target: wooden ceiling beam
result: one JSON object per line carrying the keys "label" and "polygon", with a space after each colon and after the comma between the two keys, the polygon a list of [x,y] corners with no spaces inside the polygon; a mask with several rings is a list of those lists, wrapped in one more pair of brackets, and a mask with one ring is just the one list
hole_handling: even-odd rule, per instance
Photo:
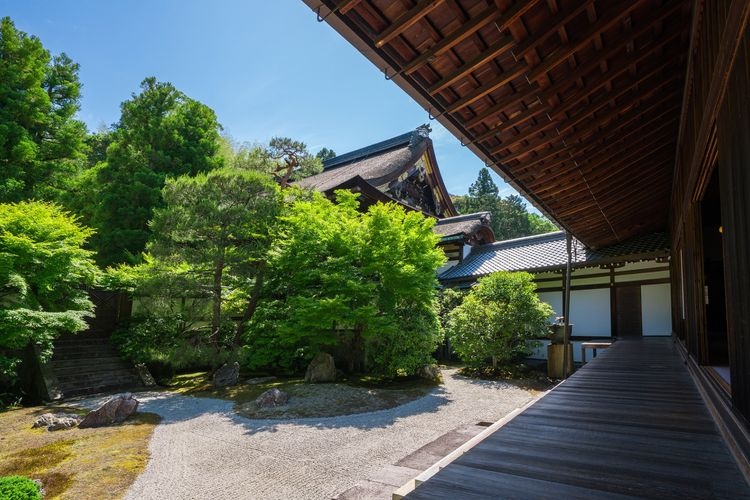
{"label": "wooden ceiling beam", "polygon": [[513,94],[507,98],[497,103],[468,120],[463,124],[467,128],[471,128],[478,125],[490,116],[505,112],[506,108],[518,102],[525,100],[537,99],[537,93],[540,87],[537,82],[532,82],[527,92],[523,93],[518,92]]}
{"label": "wooden ceiling beam", "polygon": [[496,90],[504,85],[521,76],[527,71],[527,64],[523,61],[519,61],[513,65],[507,70],[498,75],[482,86],[475,89],[463,97],[454,102],[444,106],[445,110],[444,112],[448,114],[453,113],[473,103]]}
{"label": "wooden ceiling beam", "polygon": [[[667,148],[674,152],[674,144],[673,133],[664,133],[659,137],[653,138],[645,143],[640,145],[623,158],[618,159],[610,158],[611,163],[601,162],[597,165],[601,165],[596,172],[589,173],[588,177],[590,186],[599,186],[604,182],[611,180],[614,177],[623,173],[627,170],[631,170],[632,165],[636,164],[652,155],[656,155],[658,151]],[[635,171],[631,171],[630,174],[635,174]]]}
{"label": "wooden ceiling beam", "polygon": [[526,53],[535,48],[556,32],[559,28],[584,11],[593,0],[586,0],[573,7],[568,8],[565,12],[554,17],[555,21],[551,25],[546,27],[543,35],[536,37],[531,37],[520,43],[513,49],[513,53],[518,62],[508,70],[497,76],[479,88],[475,89],[466,96],[452,103],[445,106],[445,113],[453,113],[460,109],[467,106],[497,89],[505,84],[522,75],[529,69],[523,57]]}
{"label": "wooden ceiling beam", "polygon": [[[553,197],[562,203],[569,203],[577,197],[590,191],[598,191],[599,189],[610,190],[610,195],[615,195],[618,188],[635,182],[635,172],[631,175],[619,175],[633,169],[633,162],[628,162],[621,165],[612,165],[620,167],[618,172],[619,178],[606,180],[604,184],[595,182],[591,175],[582,174],[588,183],[578,183],[554,190],[549,191],[547,195]],[[667,144],[656,151],[664,151],[659,154],[655,154],[642,162],[639,166],[639,172],[643,175],[649,174],[659,166],[669,165],[669,157],[673,150],[669,149],[665,149]]]}
{"label": "wooden ceiling beam", "polygon": [[[569,120],[561,122],[558,126],[558,130],[560,134],[564,134],[568,131],[586,121],[594,118],[596,113],[608,107],[611,102],[615,102],[619,99],[625,97],[638,87],[642,86],[647,81],[660,73],[665,68],[661,66],[650,71],[646,74],[638,77],[635,81],[631,82],[620,89],[613,89],[613,92],[602,97],[597,104],[590,108],[587,107],[585,111]],[[671,73],[669,77],[660,79],[643,89],[639,88],[637,89],[644,94],[652,95],[681,77],[682,75],[678,73]],[[616,110],[620,106],[614,106]],[[667,64],[672,63],[669,60]]]}
{"label": "wooden ceiling beam", "polygon": [[[593,173],[597,168],[601,168],[603,157],[607,161],[611,159],[604,156],[614,149],[608,149],[598,154],[592,155],[590,159],[587,158],[586,163],[578,163],[579,167],[585,174]],[[552,185],[544,186],[539,183],[543,183],[545,176],[539,172],[536,172],[539,179],[532,182],[527,182],[527,185],[535,187],[540,195],[555,194],[556,191],[566,185]],[[668,129],[674,126],[675,120],[670,120],[653,132],[656,133],[664,129]],[[625,154],[622,150],[623,147],[629,150],[634,146],[630,143],[626,143],[617,150],[616,156],[621,156]],[[536,173],[533,170],[528,170],[521,172],[517,172],[518,176],[523,176]],[[571,164],[577,155],[587,157],[586,153],[576,152],[571,160],[566,163]],[[561,171],[567,167],[561,166]],[[606,168],[611,168],[611,164]],[[546,169],[541,172],[549,171]]]}
{"label": "wooden ceiling beam", "polygon": [[[572,143],[586,137],[590,133],[607,124],[613,120],[620,119],[623,115],[632,111],[635,114],[644,114],[649,112],[663,103],[673,99],[680,94],[680,90],[676,88],[671,89],[671,92],[657,92],[661,87],[657,87],[635,99],[632,105],[612,109],[611,111],[601,116],[592,118],[592,122],[586,127],[567,137],[566,140]],[[651,99],[655,94],[657,97],[652,103]]]}
{"label": "wooden ceiling beam", "polygon": [[493,4],[481,12],[448,36],[441,40],[408,63],[401,69],[400,73],[410,74],[420,67],[424,64],[433,60],[470,36],[483,27],[491,22],[501,14],[497,6]]}
{"label": "wooden ceiling beam", "polygon": [[[619,89],[614,93],[599,99],[600,103],[592,109],[586,108],[585,112],[573,118],[564,126],[566,121],[557,117],[557,112],[546,121],[541,121],[531,128],[520,131],[510,140],[503,141],[499,147],[495,147],[492,153],[498,153],[504,149],[511,148],[524,141],[527,137],[531,137],[546,131],[553,127],[557,127],[557,134],[563,136],[570,129],[586,120],[597,119],[593,114],[608,106],[610,102],[624,96],[645,79],[639,78],[623,89]],[[681,75],[673,74],[669,79],[658,83],[648,89],[643,90],[643,94],[636,97],[636,101],[650,97],[665,85]],[[601,118],[607,118],[616,117],[623,108],[615,106],[614,110]],[[597,126],[606,123],[607,119],[600,119]],[[566,141],[579,138],[578,134],[570,138],[565,138]],[[650,72],[645,78],[653,76]],[[589,125],[588,129],[594,128]]]}
{"label": "wooden ceiling beam", "polygon": [[542,44],[549,38],[554,35],[569,22],[582,13],[592,4],[594,0],[582,0],[584,1],[574,2],[565,10],[557,13],[549,17],[550,21],[547,26],[540,29],[541,34],[536,36],[531,36],[518,44],[514,51],[515,56],[519,60],[529,52]]}
{"label": "wooden ceiling beam", "polygon": [[[567,44],[559,47],[545,58],[542,62],[531,70],[528,76],[529,80],[534,81],[538,80],[539,78],[566,61],[568,58],[587,45],[597,37],[620,21],[622,17],[629,15],[646,0],[632,0],[629,2],[617,2],[601,17],[588,29],[587,33],[583,35],[581,39],[571,44]],[[623,4],[628,6],[623,9]]]}
{"label": "wooden ceiling beam", "polygon": [[[637,123],[635,127],[622,137],[618,137],[613,144],[627,142],[632,135],[641,134],[643,129],[649,130],[652,133],[656,133],[673,125],[677,118],[676,114],[674,117],[662,122],[657,126],[652,129],[650,126],[661,118],[653,120],[646,124]],[[584,165],[595,163],[604,153],[604,151],[611,151],[610,144],[605,144],[602,153],[594,153],[589,157],[586,151],[586,147],[596,147],[600,146],[597,142],[593,141],[587,144],[583,148],[579,147],[575,149],[574,157],[570,159],[572,161],[577,156],[582,156],[586,159]],[[525,175],[531,173],[535,173],[533,168],[522,168],[513,172],[519,175]],[[551,191],[554,187],[544,188],[540,186],[534,191],[540,194],[545,194]],[[546,167],[544,170],[548,170]]]}
{"label": "wooden ceiling beam", "polygon": [[[634,118],[640,115],[646,115],[659,107],[668,99],[674,99],[674,96],[667,96],[667,98],[661,98],[656,100],[655,102],[646,104],[644,110],[641,106],[637,109],[631,109],[630,112]],[[564,161],[568,161],[572,158],[569,156],[561,159],[554,163],[544,165],[544,168],[553,168]],[[541,160],[533,160],[535,161],[524,164],[524,168],[532,168],[538,165]],[[610,126],[605,130],[618,130],[621,124],[617,121],[617,126]],[[572,147],[575,147],[574,140],[577,140],[576,136],[568,139]],[[675,109],[673,106],[671,109]]]}
{"label": "wooden ceiling beam", "polygon": [[[650,23],[633,32],[627,34],[626,39],[607,50],[598,58],[581,65],[571,72],[570,77],[553,84],[544,90],[538,97],[542,102],[547,102],[557,94],[562,92],[575,85],[576,80],[599,68],[602,63],[608,60],[627,47],[628,43],[637,39],[654,28]],[[498,103],[464,123],[466,127],[473,127],[494,114],[503,112],[508,102]],[[647,50],[635,60],[639,61],[650,56],[653,52],[678,36],[680,32],[674,32],[654,45],[642,47]],[[540,88],[538,82],[532,81],[530,87],[525,98],[530,99]],[[620,66],[627,69],[630,56],[627,52],[618,63],[613,63],[612,66]],[[666,14],[672,13],[678,6],[669,10]]]}
{"label": "wooden ceiling beam", "polygon": [[[583,97],[578,96],[562,107],[556,108],[550,108],[551,112],[547,112],[547,120],[540,121],[533,127],[519,132],[511,141],[500,141],[507,147],[511,147],[528,137],[541,133],[555,126],[559,135],[564,135],[566,131],[593,115],[598,111],[608,106],[611,101],[615,101],[648,79],[671,65],[673,61],[667,61],[643,75],[639,75],[619,89],[615,89],[609,94],[599,97],[599,104],[592,109],[587,109],[585,113],[573,118],[571,122],[564,126],[566,122],[564,118],[558,118],[578,104]],[[477,137],[477,142],[497,135],[510,129],[518,124],[522,123],[534,116],[538,116],[540,110],[535,107],[533,115],[525,117],[519,116],[515,118],[515,125],[508,122],[502,124],[491,131],[486,132]],[[668,83],[663,81],[656,85],[657,89]],[[674,74],[669,81],[678,77]],[[643,91],[650,93],[653,89]],[[541,108],[542,112],[548,108]]]}
{"label": "wooden ceiling beam", "polygon": [[337,10],[340,14],[345,15],[358,4],[362,1],[360,0],[344,0],[333,10]]}
{"label": "wooden ceiling beam", "polygon": [[503,35],[499,40],[488,47],[476,57],[455,70],[438,82],[430,87],[427,91],[431,96],[443,90],[458,80],[479,68],[500,55],[507,52],[516,43],[511,35]]}
{"label": "wooden ceiling beam", "polygon": [[538,119],[541,113],[547,113],[549,108],[545,105],[542,105],[540,101],[534,101],[524,110],[522,110],[511,118],[492,128],[476,136],[471,142],[481,142],[489,138],[495,137],[502,132],[509,130],[522,124],[532,119]]}
{"label": "wooden ceiling beam", "polygon": [[383,32],[379,34],[375,42],[375,47],[380,48],[387,43],[421,20],[425,16],[439,6],[445,0],[420,0],[415,6],[400,16],[387,28]]}

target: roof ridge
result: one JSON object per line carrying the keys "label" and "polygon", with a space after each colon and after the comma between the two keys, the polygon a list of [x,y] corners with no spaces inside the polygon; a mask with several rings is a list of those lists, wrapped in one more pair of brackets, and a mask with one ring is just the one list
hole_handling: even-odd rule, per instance
{"label": "roof ridge", "polygon": [[418,130],[413,130],[403,134],[348,152],[330,159],[323,162],[324,171],[345,165],[355,161],[360,160],[401,147],[406,145],[411,146],[413,140],[418,133]]}
{"label": "roof ridge", "polygon": [[442,223],[447,223],[460,222],[466,220],[470,220],[480,218],[491,213],[488,211],[483,211],[479,212],[475,212],[470,214],[463,214],[456,216],[449,217],[443,218],[437,220],[436,225],[440,225]]}
{"label": "roof ridge", "polygon": [[551,240],[557,237],[566,235],[563,231],[556,231],[517,238],[498,241],[478,247],[478,249],[487,250],[508,245],[507,246],[518,243],[538,241]]}

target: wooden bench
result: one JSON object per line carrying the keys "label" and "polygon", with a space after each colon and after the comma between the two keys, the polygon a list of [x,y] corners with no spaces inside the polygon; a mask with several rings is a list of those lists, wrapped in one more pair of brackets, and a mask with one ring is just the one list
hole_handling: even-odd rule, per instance
{"label": "wooden bench", "polygon": [[586,364],[586,349],[592,349],[593,353],[592,357],[596,357],[596,349],[604,349],[608,348],[612,345],[612,341],[600,341],[595,342],[593,341],[591,342],[581,342],[581,355],[582,365]]}

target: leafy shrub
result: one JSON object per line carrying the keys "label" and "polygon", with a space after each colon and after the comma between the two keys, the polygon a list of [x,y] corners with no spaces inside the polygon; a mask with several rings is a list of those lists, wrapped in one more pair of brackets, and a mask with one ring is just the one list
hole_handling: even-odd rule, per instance
{"label": "leafy shrub", "polygon": [[531,341],[547,332],[547,319],[553,312],[549,305],[540,301],[536,293],[532,275],[525,273],[498,272],[480,279],[477,285],[467,294],[462,303],[449,314],[448,328],[449,336],[453,346],[464,361],[473,366],[482,366],[488,358],[492,359],[493,368],[497,368],[498,363],[507,363],[529,354]]}
{"label": "leafy shrub", "polygon": [[20,476],[7,476],[5,477],[0,477],[0,499],[7,500],[34,500],[42,498],[39,485],[30,479]]}
{"label": "leafy shrub", "polygon": [[16,375],[18,357],[8,353],[13,350],[18,350],[33,342],[39,345],[43,359],[51,357],[53,340],[62,332],[75,332],[87,328],[85,318],[91,316],[93,306],[88,297],[84,286],[93,284],[97,274],[91,253],[82,247],[93,231],[80,225],[74,217],[64,212],[56,205],[38,202],[23,202],[12,204],[0,204],[0,375],[13,379]]}
{"label": "leafy shrub", "polygon": [[131,319],[127,325],[113,333],[112,340],[124,356],[137,363],[145,363],[157,381],[171,378],[178,371],[214,368],[236,357],[229,340],[233,335],[234,324],[228,323],[222,328],[222,350],[217,351],[210,339],[209,328],[196,323],[190,318],[178,313],[161,316],[137,316]]}
{"label": "leafy shrub", "polygon": [[320,350],[332,351],[339,364],[349,371],[368,371],[388,377],[413,373],[421,366],[429,362],[442,334],[437,315],[435,270],[445,261],[444,253],[436,247],[438,238],[432,231],[433,221],[415,212],[407,212],[396,204],[375,204],[365,213],[360,212],[356,194],[346,191],[336,191],[337,198],[335,203],[318,193],[302,195],[290,203],[283,216],[270,254],[267,292],[250,324],[250,333],[245,339],[248,368],[254,369],[277,365],[290,370]]}

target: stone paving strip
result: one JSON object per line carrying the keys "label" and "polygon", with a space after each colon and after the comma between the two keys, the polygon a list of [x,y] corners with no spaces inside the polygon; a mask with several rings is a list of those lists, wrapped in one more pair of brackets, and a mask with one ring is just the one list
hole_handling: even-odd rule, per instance
{"label": "stone paving strip", "polygon": [[457,446],[481,430],[477,424],[495,421],[535,398],[530,392],[507,383],[475,380],[458,376],[452,369],[443,371],[445,383],[423,397],[392,409],[335,417],[286,420],[250,419],[235,415],[231,401],[186,396],[165,392],[139,393],[140,411],[157,413],[164,419],[155,430],[150,445],[151,457],[146,469],[129,490],[126,499],[331,499],[340,495],[344,498],[384,498],[384,485],[402,484],[413,471],[420,472]]}

